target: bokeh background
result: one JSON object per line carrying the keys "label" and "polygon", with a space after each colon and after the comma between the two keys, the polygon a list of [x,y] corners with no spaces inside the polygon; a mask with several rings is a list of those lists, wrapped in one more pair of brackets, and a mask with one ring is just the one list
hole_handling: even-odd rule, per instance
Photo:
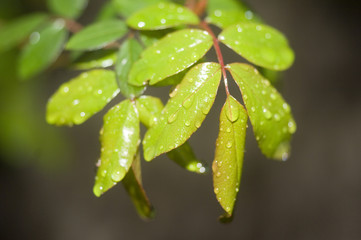
{"label": "bokeh background", "polygon": [[[254,0],[248,2],[263,18],[266,22],[285,33],[296,53],[296,61],[292,68],[284,73],[280,91],[291,106],[298,125],[298,129],[292,142],[292,155],[287,162],[278,162],[266,159],[260,152],[249,128],[241,186],[234,221],[226,225],[220,224],[216,219],[222,212],[213,194],[211,174],[201,176],[187,172],[162,156],[150,163],[143,163],[144,186],[157,211],[157,216],[153,221],[145,222],[138,217],[122,186],[117,186],[99,199],[91,193],[99,150],[98,133],[101,127],[104,111],[89,120],[83,125],[70,128],[58,128],[46,125],[44,118],[44,112],[47,100],[60,84],[77,74],[69,70],[59,69],[49,72],[46,76],[27,83],[18,83],[12,76],[11,70],[5,77],[3,69],[15,69],[13,65],[13,54],[2,55],[0,61],[0,101],[1,146],[0,179],[0,239],[95,239],[189,239],[316,240],[361,240],[361,140],[360,1],[310,0],[299,1],[281,0]],[[190,140],[198,157],[211,164],[213,158],[218,126],[218,115],[225,98],[224,90],[220,89],[216,102],[204,124]],[[40,0],[0,0],[0,13],[4,18],[27,12],[44,8]],[[92,0],[80,22],[85,24],[93,20],[102,1]],[[150,93],[166,96],[168,89],[158,89]],[[237,55],[225,50],[233,62],[237,60]]]}

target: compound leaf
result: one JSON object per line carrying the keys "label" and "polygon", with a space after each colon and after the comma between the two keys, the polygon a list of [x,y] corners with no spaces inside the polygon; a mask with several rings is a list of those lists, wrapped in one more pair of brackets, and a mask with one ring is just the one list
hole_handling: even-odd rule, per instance
{"label": "compound leaf", "polygon": [[124,36],[127,32],[127,27],[124,21],[118,20],[105,20],[103,21],[97,22],[90,25],[83,29],[79,32],[72,36],[66,46],[67,49],[72,50],[92,50],[101,48],[114,41]]}
{"label": "compound leaf", "polygon": [[98,164],[98,169],[94,187],[93,190],[94,194],[98,197],[117,183],[122,180],[128,171],[136,155],[140,139],[139,119],[135,103],[129,100],[124,100],[124,101],[110,109],[104,116],[104,124],[100,133],[101,151],[101,155]]}
{"label": "compound leaf", "polygon": [[151,85],[156,83],[170,76],[180,72],[189,67],[203,57],[205,53],[209,50],[212,45],[212,39],[206,31],[191,29],[184,29],[171,33],[148,48],[142,53],[141,58],[134,65],[131,70],[129,77],[129,83],[138,86],[145,85],[149,79]]}
{"label": "compound leaf", "polygon": [[39,32],[35,32],[30,35],[29,41],[23,49],[20,56],[19,65],[19,75],[22,79],[26,79],[30,78],[44,70],[54,62],[58,57],[62,51],[67,37],[67,32],[65,28],[64,20],[59,19],[52,22],[54,23],[49,24],[40,31]]}
{"label": "compound leaf", "polygon": [[296,124],[292,116],[291,111],[289,106],[273,86],[253,67],[247,64],[233,63],[226,66],[226,67],[230,72],[242,92],[243,100],[247,109],[250,120],[253,126],[253,130],[257,141],[262,153],[268,157],[281,160],[287,160],[289,153],[289,142],[292,135],[296,130]]}
{"label": "compound leaf", "polygon": [[176,148],[184,143],[201,125],[209,111],[214,101],[221,77],[221,72],[220,65],[216,63],[203,63],[194,67],[188,72],[183,80],[171,94],[171,98],[164,108],[157,122],[147,132],[143,141],[144,151],[144,158],[149,161],[161,154]]}
{"label": "compound leaf", "polygon": [[76,58],[72,66],[75,69],[81,70],[85,70],[95,68],[106,68],[114,65],[114,64],[116,60],[116,50],[109,49],[105,50],[101,49],[99,50],[88,52],[84,52],[80,57]]}
{"label": "compound leaf", "polygon": [[140,10],[135,13],[128,18],[127,22],[130,27],[141,30],[155,30],[168,28],[177,26],[185,24],[193,24],[195,25],[199,23],[199,19],[195,13],[183,6],[172,3],[163,2],[156,4]]}
{"label": "compound leaf", "polygon": [[284,70],[290,67],[294,60],[294,54],[291,48],[289,47],[288,42],[284,35],[277,30],[271,27],[265,25],[253,23],[238,23],[240,24],[233,25],[225,29],[219,36],[219,40],[240,55],[256,65],[273,70]]}
{"label": "compound leaf", "polygon": [[228,218],[232,215],[233,210],[239,188],[241,177],[243,161],[245,141],[247,121],[248,116],[246,111],[240,103],[231,96],[228,96],[226,101],[222,109],[220,116],[219,134],[216,143],[216,147],[215,158],[212,165],[214,191],[219,202],[224,210],[226,211]]}
{"label": "compound leaf", "polygon": [[80,124],[102,109],[106,104],[118,94],[119,90],[116,81],[114,72],[107,70],[94,70],[83,73],[66,83],[62,84],[53,96],[48,101],[46,119],[49,124],[62,125],[67,125]]}
{"label": "compound leaf", "polygon": [[131,15],[135,12],[146,7],[156,4],[160,2],[168,1],[170,0],[131,0],[133,1],[125,0],[112,0],[113,3],[116,9],[119,14],[125,17],[129,17]]}
{"label": "compound leaf", "polygon": [[87,5],[88,4],[88,0],[47,0],[47,3],[50,10],[56,14],[68,18],[77,18],[83,11]]}
{"label": "compound leaf", "polygon": [[209,3],[207,7],[208,15],[206,19],[207,22],[214,24],[221,28],[225,28],[231,25],[235,24],[239,22],[258,22],[260,21],[258,17],[244,4],[239,1],[235,0],[209,0]]}
{"label": "compound leaf", "polygon": [[138,151],[130,169],[122,181],[123,185],[131,199],[138,213],[138,215],[144,219],[149,219],[153,218],[155,214],[154,209],[147,196],[142,185],[140,155]]}
{"label": "compound leaf", "polygon": [[17,19],[4,26],[0,30],[0,52],[2,52],[10,49],[21,43],[31,32],[48,18],[47,15],[39,13],[27,15]]}
{"label": "compound leaf", "polygon": [[125,97],[133,99],[133,98],[138,96],[144,92],[145,88],[144,86],[139,87],[128,84],[128,78],[130,70],[134,63],[134,62],[138,60],[142,51],[143,51],[143,47],[139,44],[137,40],[133,38],[128,38],[130,39],[125,40],[122,45],[119,49],[115,67],[115,70],[118,84],[120,91]]}

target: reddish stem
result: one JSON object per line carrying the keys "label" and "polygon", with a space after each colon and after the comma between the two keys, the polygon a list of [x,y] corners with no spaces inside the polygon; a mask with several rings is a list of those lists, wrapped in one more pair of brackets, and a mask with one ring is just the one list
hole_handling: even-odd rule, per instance
{"label": "reddish stem", "polygon": [[219,64],[221,65],[221,68],[225,86],[227,96],[230,95],[227,78],[226,71],[223,59],[223,56],[220,49],[219,42],[212,30],[207,23],[203,21],[200,25],[210,34],[213,40],[214,45],[214,49],[215,49]]}
{"label": "reddish stem", "polygon": [[70,19],[65,19],[64,18],[66,27],[70,32],[75,33],[80,32],[78,31],[82,30],[83,26],[75,21]]}

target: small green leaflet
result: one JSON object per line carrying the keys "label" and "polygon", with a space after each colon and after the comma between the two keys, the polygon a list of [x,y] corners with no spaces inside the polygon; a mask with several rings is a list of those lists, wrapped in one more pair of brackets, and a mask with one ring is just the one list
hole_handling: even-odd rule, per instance
{"label": "small green leaflet", "polygon": [[36,13],[21,17],[10,23],[4,26],[0,30],[0,52],[3,52],[12,48],[21,43],[31,32],[48,18],[48,16],[44,14]]}
{"label": "small green leaflet", "polygon": [[213,43],[211,36],[205,31],[194,29],[184,29],[171,33],[148,48],[141,54],[141,59],[136,62],[131,70],[129,77],[129,83],[138,86],[145,85],[149,79],[151,85],[152,85],[170,76],[180,72],[189,67],[203,57],[208,50],[209,50]]}
{"label": "small green leaflet", "polygon": [[241,104],[231,96],[228,96],[226,102],[223,107],[220,116],[219,134],[216,143],[216,147],[215,158],[212,165],[214,191],[218,200],[222,207],[226,212],[228,216],[232,215],[233,210],[239,188],[241,177],[243,161],[245,141],[247,121],[247,113]]}
{"label": "small green leaflet", "polygon": [[291,66],[294,60],[294,54],[291,48],[289,47],[287,39],[277,30],[271,27],[265,25],[253,23],[238,23],[240,24],[233,25],[227,28],[218,36],[219,40],[240,55],[252,63],[272,70],[285,70]]}
{"label": "small green leaflet", "polygon": [[208,15],[206,19],[207,22],[214,24],[221,28],[225,28],[231,25],[241,22],[258,22],[260,21],[250,9],[244,4],[239,1],[235,0],[209,0],[208,9]]}
{"label": "small green leaflet", "polygon": [[114,41],[123,37],[127,33],[127,29],[126,25],[123,21],[119,20],[105,20],[98,22],[94,23],[88,26],[79,32],[72,36],[66,46],[67,49],[72,50],[92,50],[101,48]]}
{"label": "small green leaflet", "polygon": [[142,96],[136,99],[136,105],[139,113],[139,117],[142,124],[148,128],[152,127],[157,121],[157,118],[159,114],[160,114],[164,107],[162,101],[158,98],[150,96]]}
{"label": "small green leaflet", "polygon": [[105,50],[101,49],[96,51],[86,52],[82,53],[79,57],[75,59],[74,63],[72,65],[73,68],[79,70],[86,70],[94,68],[106,68],[114,65],[114,64],[116,60],[116,55],[117,51],[112,49],[107,49]]}
{"label": "small green leaflet", "polygon": [[18,69],[20,78],[24,79],[28,79],[34,76],[44,70],[52,64],[58,57],[62,51],[67,37],[67,32],[65,28],[65,22],[61,19],[56,19],[53,23],[49,24],[40,31],[38,32],[33,32],[30,36],[29,41],[23,49],[20,56]]}
{"label": "small green leaflet", "polygon": [[143,47],[139,44],[137,40],[133,38],[129,38],[123,42],[122,46],[119,49],[115,69],[118,85],[121,93],[126,97],[132,99],[140,95],[144,92],[145,88],[144,86],[139,87],[130,85],[128,82],[128,77],[130,70],[134,63],[134,62],[138,60],[142,51],[143,51]]}
{"label": "small green leaflet", "polygon": [[155,4],[161,2],[170,1],[168,0],[122,0],[111,0],[119,14],[125,17],[129,17],[132,14],[139,10],[144,8]]}
{"label": "small green leaflet", "polygon": [[188,9],[180,5],[172,3],[161,2],[161,3],[156,4],[140,10],[129,17],[127,21],[128,25],[133,28],[141,30],[156,30],[168,28],[186,24],[191,24],[195,25],[199,23],[199,19],[195,13]]}
{"label": "small green leaflet", "polygon": [[128,171],[132,164],[133,160],[136,155],[140,139],[139,140],[140,134],[139,119],[135,103],[130,100],[124,100],[124,101],[110,109],[104,117],[104,124],[100,133],[101,151],[100,161],[97,163],[98,169],[94,187],[93,190],[94,194],[98,197],[117,183],[122,180]]}
{"label": "small green leaflet", "polygon": [[63,17],[70,18],[77,18],[83,11],[87,5],[88,4],[88,0],[47,0],[47,3],[50,10],[56,14],[57,14]]}
{"label": "small green leaflet", "polygon": [[226,66],[234,78],[242,93],[243,100],[247,109],[250,120],[253,126],[253,130],[262,153],[268,157],[281,160],[286,160],[289,155],[289,142],[293,133],[296,131],[296,124],[291,113],[290,107],[284,100],[274,87],[253,67],[247,64],[233,63]]}
{"label": "small green leaflet", "polygon": [[105,105],[119,93],[119,90],[116,81],[114,72],[107,70],[94,70],[84,73],[66,83],[62,84],[53,96],[48,101],[46,119],[49,124],[62,125],[67,125],[80,124],[102,109]]}
{"label": "small green leaflet", "polygon": [[154,218],[155,214],[154,209],[149,200],[146,194],[142,185],[140,155],[138,151],[134,160],[131,167],[128,172],[125,176],[122,182],[125,189],[130,197],[140,217],[144,219],[149,219]]}
{"label": "small green leaflet", "polygon": [[183,80],[171,94],[171,98],[164,108],[157,122],[147,132],[143,141],[144,151],[144,156],[145,160],[149,161],[161,154],[169,151],[182,145],[201,125],[206,116],[210,110],[215,98],[221,77],[221,68],[219,64],[215,63],[203,63],[194,67],[188,72]]}

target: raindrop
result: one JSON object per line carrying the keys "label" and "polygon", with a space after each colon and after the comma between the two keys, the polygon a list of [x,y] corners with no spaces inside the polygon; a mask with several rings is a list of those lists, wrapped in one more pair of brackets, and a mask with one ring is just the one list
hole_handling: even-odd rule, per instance
{"label": "raindrop", "polygon": [[232,147],[232,143],[233,142],[229,141],[226,146],[227,148],[231,148]]}
{"label": "raindrop", "polygon": [[271,99],[275,100],[276,99],[276,95],[273,93],[271,93],[270,96]]}
{"label": "raindrop", "polygon": [[255,107],[251,107],[251,111],[254,112],[256,111]]}
{"label": "raindrop", "polygon": [[208,114],[211,108],[211,105],[206,105],[202,110],[203,114],[206,114],[204,115]]}
{"label": "raindrop", "polygon": [[76,100],[73,100],[72,104],[75,106],[76,105],[78,105],[80,101],[78,99],[74,99]]}
{"label": "raindrop", "polygon": [[102,94],[103,92],[100,88],[97,92],[98,94]]}
{"label": "raindrop", "polygon": [[215,188],[214,190],[215,194],[218,194],[219,192],[219,188]]}
{"label": "raindrop", "polygon": [[221,176],[221,172],[219,170],[216,174],[216,177],[220,177]]}
{"label": "raindrop", "polygon": [[166,23],[166,19],[161,19],[161,24],[165,24]]}
{"label": "raindrop", "polygon": [[170,124],[174,122],[177,118],[177,112],[175,112],[175,113],[169,116],[168,119],[168,123]]}
{"label": "raindrop", "polygon": [[289,113],[290,112],[290,108],[288,104],[287,103],[283,103],[283,109],[287,112],[285,113]]}
{"label": "raindrop", "polygon": [[139,27],[141,28],[145,26],[145,23],[143,22],[139,22],[138,24],[138,28]]}
{"label": "raindrop", "polygon": [[277,122],[280,121],[280,116],[278,114],[274,114],[274,118]]}
{"label": "raindrop", "polygon": [[196,128],[200,128],[201,124],[201,121],[196,121],[195,124]]}
{"label": "raindrop", "polygon": [[289,133],[293,134],[296,130],[296,125],[294,121],[292,120],[291,119],[288,123],[288,129]]}
{"label": "raindrop", "polygon": [[68,93],[69,91],[69,87],[65,86],[64,85],[63,91],[64,93]]}
{"label": "raindrop", "polygon": [[266,119],[271,119],[272,115],[272,114],[268,109],[264,108],[263,109],[263,113]]}
{"label": "raindrop", "polygon": [[192,105],[194,101],[194,95],[192,95],[184,101],[183,104],[182,104],[184,108],[189,109]]}
{"label": "raindrop", "polygon": [[239,188],[237,186],[235,189],[236,192],[239,192]]}
{"label": "raindrop", "polygon": [[226,132],[227,131],[229,134],[231,132],[231,128],[227,128]]}
{"label": "raindrop", "polygon": [[190,125],[190,121],[188,120],[184,123],[185,125],[185,126],[189,127]]}
{"label": "raindrop", "polygon": [[104,177],[105,177],[105,176],[107,172],[107,170],[103,170],[101,173],[101,176]]}
{"label": "raindrop", "polygon": [[217,167],[221,167],[223,162],[221,161],[219,161],[217,165],[219,166]]}
{"label": "raindrop", "polygon": [[116,182],[119,182],[121,179],[121,172],[119,171],[115,171],[117,172],[113,172],[111,176],[111,179]]}

